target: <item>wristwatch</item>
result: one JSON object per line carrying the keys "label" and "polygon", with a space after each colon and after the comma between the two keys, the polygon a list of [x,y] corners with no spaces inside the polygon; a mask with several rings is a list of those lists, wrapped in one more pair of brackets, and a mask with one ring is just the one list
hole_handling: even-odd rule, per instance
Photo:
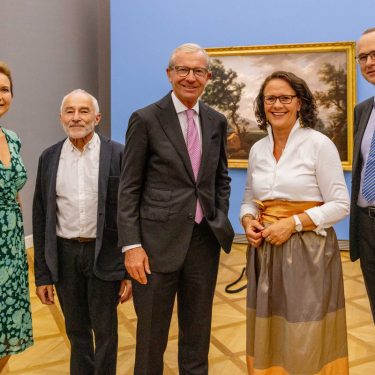
{"label": "wristwatch", "polygon": [[295,228],[296,232],[301,232],[303,228],[301,221],[298,216],[299,215],[293,215],[293,218],[295,222]]}

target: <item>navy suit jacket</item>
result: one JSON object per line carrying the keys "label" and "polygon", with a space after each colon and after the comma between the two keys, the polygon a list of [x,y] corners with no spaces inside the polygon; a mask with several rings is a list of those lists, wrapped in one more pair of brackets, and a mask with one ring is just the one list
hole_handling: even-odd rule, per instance
{"label": "navy suit jacket", "polygon": [[119,243],[122,246],[141,243],[149,257],[151,269],[157,272],[174,272],[181,266],[190,244],[193,229],[197,196],[199,198],[205,217],[217,240],[217,248],[222,247],[226,252],[230,251],[234,233],[227,216],[229,205],[230,179],[228,175],[226,151],[226,140],[227,122],[224,116],[201,102],[199,113],[202,132],[202,156],[200,169],[197,181],[195,180],[188,152],[176,111],[170,93],[159,101],[133,113],[129,121],[119,191],[119,207],[118,211]]}
{"label": "navy suit jacket", "polygon": [[[97,234],[95,248],[94,272],[97,277],[104,280],[123,280],[126,275],[124,264],[124,257],[120,249],[117,245],[118,237],[116,218],[117,214],[117,200],[121,163],[124,146],[100,135],[100,154],[98,188]],[[37,286],[53,284],[57,282],[59,278],[56,226],[56,178],[62,146],[65,140],[63,140],[45,150],[39,158],[37,177],[33,203],[33,228],[35,280]]]}
{"label": "navy suit jacket", "polygon": [[374,96],[356,105],[354,112],[354,146],[353,155],[352,178],[351,201],[350,228],[350,255],[352,262],[358,259],[360,255],[358,245],[358,240],[359,236],[368,235],[367,233],[363,235],[363,228],[359,228],[358,222],[359,209],[357,205],[357,201],[360,189],[360,184],[362,165],[363,163],[361,155],[361,144],[372,110],[374,103]]}

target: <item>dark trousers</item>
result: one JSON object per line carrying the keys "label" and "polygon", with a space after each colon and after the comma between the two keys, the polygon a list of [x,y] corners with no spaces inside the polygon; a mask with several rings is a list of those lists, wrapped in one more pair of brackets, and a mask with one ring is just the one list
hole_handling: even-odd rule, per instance
{"label": "dark trousers", "polygon": [[163,375],[163,357],[167,344],[170,324],[175,298],[177,293],[178,319],[179,328],[178,351],[179,373],[183,375],[208,375],[208,357],[210,338],[213,299],[217,276],[220,253],[220,247],[205,219],[199,226],[195,224],[190,245],[184,263],[178,271],[170,273],[159,273],[153,272],[148,276],[148,285],[141,285],[133,280],[133,290],[134,304],[138,319],[135,370],[134,375]]}
{"label": "dark trousers", "polygon": [[65,319],[66,332],[71,344],[71,352],[70,371],[71,375],[116,375],[116,368],[118,338],[117,331],[117,312],[118,294],[120,281],[104,281],[97,278],[93,273],[95,242],[84,243],[58,238],[59,274],[59,281],[55,286]]}
{"label": "dark trousers", "polygon": [[359,237],[360,261],[362,271],[369,299],[374,322],[375,322],[375,210],[370,217],[368,209],[360,209],[358,228],[360,228],[361,234]]}

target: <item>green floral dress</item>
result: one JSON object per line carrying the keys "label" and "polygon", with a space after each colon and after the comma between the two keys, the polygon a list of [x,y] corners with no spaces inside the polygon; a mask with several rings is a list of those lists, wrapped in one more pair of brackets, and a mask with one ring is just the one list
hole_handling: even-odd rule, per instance
{"label": "green floral dress", "polygon": [[0,357],[21,352],[33,344],[31,315],[28,282],[28,266],[26,257],[23,226],[22,214],[16,199],[17,192],[23,187],[27,179],[26,171],[19,154],[20,146],[20,141],[14,132],[1,128],[6,137],[11,157],[11,165],[7,168],[0,162]]}

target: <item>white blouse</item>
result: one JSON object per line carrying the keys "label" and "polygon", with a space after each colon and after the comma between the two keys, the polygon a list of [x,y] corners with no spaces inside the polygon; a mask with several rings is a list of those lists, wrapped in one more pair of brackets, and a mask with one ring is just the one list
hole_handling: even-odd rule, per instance
{"label": "white blouse", "polygon": [[323,235],[327,234],[323,228],[328,228],[349,214],[349,196],[344,177],[340,158],[336,147],[330,139],[321,133],[310,128],[301,128],[298,119],[289,136],[283,152],[278,163],[273,154],[274,143],[271,126],[267,128],[268,136],[256,142],[250,151],[246,186],[240,212],[240,221],[245,214],[252,214],[255,218],[258,213],[257,205],[251,200],[255,199],[262,200],[312,201],[325,202],[320,206],[311,208],[305,211],[317,227],[314,232]]}

